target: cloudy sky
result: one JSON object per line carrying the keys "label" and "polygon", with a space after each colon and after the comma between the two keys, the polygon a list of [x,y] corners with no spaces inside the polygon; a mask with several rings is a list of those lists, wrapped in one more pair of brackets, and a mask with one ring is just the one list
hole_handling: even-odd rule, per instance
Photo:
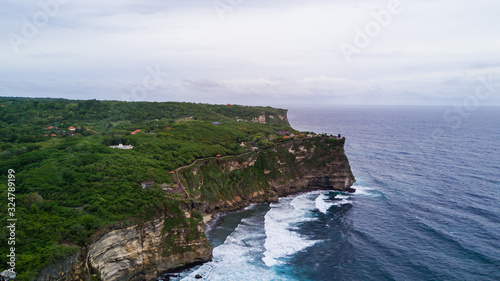
{"label": "cloudy sky", "polygon": [[201,0],[179,1],[151,0],[40,0],[3,0],[0,16],[0,96],[59,97],[74,99],[99,99],[137,101],[180,101],[260,105],[395,104],[451,105],[477,101],[482,105],[500,105],[500,2],[492,0],[329,0],[304,1],[292,0]]}

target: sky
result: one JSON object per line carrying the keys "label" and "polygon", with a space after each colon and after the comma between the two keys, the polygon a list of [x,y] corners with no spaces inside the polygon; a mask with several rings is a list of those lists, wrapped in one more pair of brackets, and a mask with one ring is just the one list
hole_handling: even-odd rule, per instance
{"label": "sky", "polygon": [[180,1],[150,0],[40,0],[3,0],[0,16],[0,96],[39,97],[136,101],[182,101],[223,104],[268,105],[442,105],[459,106],[500,105],[500,1],[486,0],[329,0],[304,1],[292,0],[202,0]]}

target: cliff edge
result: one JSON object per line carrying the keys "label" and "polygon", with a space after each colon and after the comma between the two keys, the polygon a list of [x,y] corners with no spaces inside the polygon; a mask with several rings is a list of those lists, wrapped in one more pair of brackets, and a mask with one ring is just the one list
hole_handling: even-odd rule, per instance
{"label": "cliff edge", "polygon": [[179,268],[211,260],[212,256],[212,249],[204,233],[203,215],[210,215],[218,212],[238,209],[257,202],[276,202],[280,196],[312,190],[335,190],[352,192],[351,187],[355,180],[343,148],[345,139],[336,139],[324,136],[297,139],[282,143],[270,148],[239,156],[201,160],[178,170],[179,180],[189,194],[190,199],[179,199],[176,204],[165,206],[165,212],[153,219],[129,226],[123,225],[116,225],[95,235],[79,254],[79,258],[72,257],[72,267],[61,271],[57,277],[51,274],[39,276],[36,280],[90,280],[94,279],[110,281],[133,280],[155,280],[158,275]]}

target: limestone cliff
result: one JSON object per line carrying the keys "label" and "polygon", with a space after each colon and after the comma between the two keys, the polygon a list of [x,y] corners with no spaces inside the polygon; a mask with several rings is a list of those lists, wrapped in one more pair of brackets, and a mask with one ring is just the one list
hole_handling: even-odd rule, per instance
{"label": "limestone cliff", "polygon": [[308,138],[301,138],[283,143],[277,146],[250,154],[238,157],[200,161],[194,165],[187,167],[180,172],[183,185],[188,186],[188,192],[203,204],[199,208],[202,213],[210,213],[241,208],[251,203],[257,202],[276,201],[278,197],[303,191],[325,189],[353,192],[352,186],[355,180],[343,147],[344,139],[335,139],[323,136]]}
{"label": "limestone cliff", "polygon": [[108,281],[125,280],[155,280],[159,274],[195,263],[209,261],[212,256],[212,249],[205,236],[202,215],[241,208],[251,203],[277,201],[279,196],[304,191],[322,189],[332,189],[344,191],[352,191],[351,186],[355,182],[343,147],[344,139],[336,139],[324,136],[315,136],[286,141],[270,148],[251,152],[238,156],[201,160],[192,165],[179,169],[179,179],[190,195],[190,200],[175,201],[172,205],[164,207],[165,211],[160,215],[134,225],[115,225],[94,235],[86,247],[81,249],[79,258],[71,257],[73,262],[58,270],[65,274],[45,275],[38,280],[90,280],[95,279]]}

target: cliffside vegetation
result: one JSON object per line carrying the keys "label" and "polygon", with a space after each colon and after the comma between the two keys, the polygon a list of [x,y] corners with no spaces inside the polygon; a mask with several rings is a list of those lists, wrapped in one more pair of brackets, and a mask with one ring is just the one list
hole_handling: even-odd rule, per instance
{"label": "cliffside vegetation", "polygon": [[[16,270],[19,274],[17,280],[32,280],[41,268],[75,252],[98,230],[115,223],[131,224],[162,213],[170,217],[165,226],[166,232],[184,224],[194,228],[201,219],[199,214],[187,219],[174,206],[178,200],[184,200],[182,195],[165,193],[161,185],[174,186],[177,180],[171,171],[201,158],[213,157],[212,161],[217,161],[215,156],[238,155],[252,152],[256,147],[261,150],[272,147],[278,143],[287,141],[279,131],[288,131],[297,134],[289,125],[284,110],[267,107],[254,107],[181,103],[152,103],[142,102],[132,103],[113,101],[45,99],[0,98],[0,168],[2,172],[0,201],[2,210],[0,220],[7,222],[7,170],[15,169],[16,183],[15,197],[16,207]],[[257,185],[263,186],[262,173],[254,173],[250,170],[234,174],[229,178],[220,177],[215,165],[206,165],[202,173],[213,177],[213,183],[207,182],[207,188],[202,190],[189,190],[195,198],[200,191],[202,200],[210,201],[219,198],[228,198],[235,194],[223,189],[244,178],[245,182],[240,184],[241,192],[250,192]],[[9,245],[6,240],[9,233],[7,227],[1,227],[0,268],[5,270]],[[255,169],[270,169],[272,173],[276,172],[266,162],[266,155],[258,156]],[[115,149],[107,147],[120,144],[133,145],[133,150]],[[153,181],[153,188],[141,189],[140,182]],[[200,232],[195,231],[187,234],[188,239],[195,239]],[[189,187],[188,181],[196,181],[183,175],[183,182]],[[175,235],[167,236],[165,243],[175,239]]]}

